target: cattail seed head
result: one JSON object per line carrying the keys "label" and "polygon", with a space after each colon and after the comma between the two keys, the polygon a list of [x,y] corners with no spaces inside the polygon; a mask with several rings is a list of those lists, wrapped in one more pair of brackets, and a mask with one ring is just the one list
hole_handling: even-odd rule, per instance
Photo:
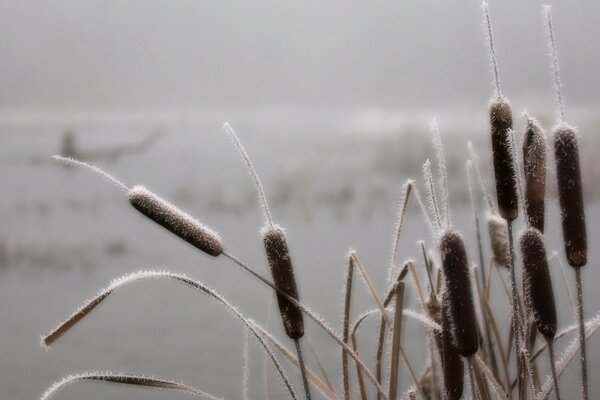
{"label": "cattail seed head", "polygon": [[554,138],[554,145],[559,199],[563,231],[563,236],[567,258],[570,265],[574,267],[580,267],[585,265],[587,261],[587,240],[585,218],[577,137],[574,129],[566,124],[562,124],[555,129]]}
{"label": "cattail seed head", "polygon": [[[285,231],[276,224],[272,227],[268,226],[263,229],[262,234],[267,257],[275,285],[291,297],[299,301],[299,296],[292,264],[286,239]],[[286,298],[277,292],[277,298],[280,312],[286,334],[293,339],[300,339],[304,334],[304,325],[302,312]]]}
{"label": "cattail seed head", "polygon": [[544,133],[539,123],[534,119],[528,118],[526,131],[523,142],[523,163],[525,179],[525,200],[526,217],[530,226],[537,229],[542,233],[544,229],[545,198],[546,178],[546,142]]}
{"label": "cattail seed head", "polygon": [[490,106],[491,136],[492,140],[493,160],[496,188],[498,206],[500,214],[504,219],[513,221],[518,215],[518,200],[515,165],[511,151],[510,138],[509,132],[512,128],[512,115],[509,103],[504,97],[497,97],[492,102]]}
{"label": "cattail seed head", "polygon": [[214,257],[218,256],[223,252],[223,247],[221,239],[217,233],[206,227],[194,218],[180,210],[175,206],[159,197],[142,186],[136,186],[128,191],[127,196],[134,208],[144,215],[200,250]]}
{"label": "cattail seed head", "polygon": [[546,339],[553,340],[557,329],[557,318],[554,295],[544,242],[542,234],[536,228],[528,228],[522,235],[520,239],[520,243],[523,260],[523,287],[525,296],[527,299],[526,304],[529,308],[537,327],[539,331]]}
{"label": "cattail seed head", "polygon": [[495,214],[489,214],[487,218],[491,247],[495,262],[501,266],[506,266],[510,265],[510,251],[508,233],[508,228],[506,220]]}
{"label": "cattail seed head", "polygon": [[466,252],[461,235],[457,231],[447,230],[440,239],[440,251],[447,294],[449,302],[449,310],[453,328],[453,335],[459,352],[463,357],[468,357],[476,353],[478,349],[479,338],[471,285],[470,274]]}
{"label": "cattail seed head", "polygon": [[446,290],[442,296],[441,314],[442,358],[442,365],[444,381],[445,394],[445,398],[449,400],[457,400],[461,399],[463,393],[464,377],[464,370],[463,362],[457,349],[453,339],[450,312],[450,304]]}

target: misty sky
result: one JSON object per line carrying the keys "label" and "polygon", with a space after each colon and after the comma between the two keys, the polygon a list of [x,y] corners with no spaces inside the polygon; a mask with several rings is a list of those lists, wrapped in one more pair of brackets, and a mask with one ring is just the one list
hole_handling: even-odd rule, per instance
{"label": "misty sky", "polygon": [[[334,1],[206,1],[96,0],[16,1],[0,0],[0,109],[109,109],[213,107],[417,107],[482,101],[492,93],[479,1],[376,1],[356,0]],[[541,15],[542,1],[491,1],[505,92],[510,96],[551,96],[551,81]],[[600,30],[600,1],[554,1],[554,15],[567,102],[597,105],[600,91],[598,41]]]}

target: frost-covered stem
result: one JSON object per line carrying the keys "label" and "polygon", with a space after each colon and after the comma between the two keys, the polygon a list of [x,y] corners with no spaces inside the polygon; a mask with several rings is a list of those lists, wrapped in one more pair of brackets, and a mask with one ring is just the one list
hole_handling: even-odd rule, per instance
{"label": "frost-covered stem", "polygon": [[311,400],[310,387],[307,377],[307,374],[304,360],[299,339],[294,339],[294,342],[296,350],[298,361],[300,367],[302,379],[305,391],[305,396],[307,400]]}
{"label": "frost-covered stem", "polygon": [[507,221],[510,253],[510,264],[508,267],[510,278],[512,297],[512,323],[513,327],[516,357],[517,373],[517,377],[519,396],[523,393],[524,383],[522,355],[521,349],[522,347],[522,338],[523,338],[519,307],[520,301],[518,291],[516,278],[513,235],[512,221]]}
{"label": "frost-covered stem", "polygon": [[490,54],[490,59],[492,66],[494,77],[493,84],[494,82],[497,97],[501,97],[502,95],[499,73],[499,67],[497,59],[497,55],[495,45],[495,41],[490,13],[488,3],[484,1],[482,4],[482,7],[484,11],[486,30]]}
{"label": "frost-covered stem", "polygon": [[59,155],[55,155],[51,157],[55,160],[68,166],[76,166],[88,169],[98,174],[120,188],[123,192],[127,193],[130,189],[123,183],[117,179],[113,176],[101,169],[101,168],[91,164],[68,157],[64,157]]}
{"label": "frost-covered stem", "polygon": [[467,359],[468,365],[468,371],[470,384],[471,394],[473,400],[477,400],[479,399],[478,392],[476,387],[475,380],[473,363],[473,359],[474,358],[470,357]]}
{"label": "frost-covered stem", "polygon": [[[488,292],[486,275],[485,274],[485,265],[480,226],[480,222],[478,210],[478,205],[475,199],[473,188],[472,175],[472,163],[469,159],[467,162],[467,173],[468,185],[476,233],[477,244],[480,263],[480,272],[481,286],[483,289],[478,295],[483,296]],[[488,319],[484,310],[482,308],[482,313],[485,338],[490,363],[495,372],[497,370],[497,361],[494,352]]]}
{"label": "frost-covered stem", "polygon": [[250,400],[249,393],[250,366],[249,363],[249,332],[247,329],[244,336],[243,356],[244,360],[243,368],[242,389],[242,396],[243,400]]}
{"label": "frost-covered stem", "polygon": [[265,218],[271,229],[273,229],[274,225],[272,217],[260,179],[248,155],[239,138],[228,122],[223,125],[223,128],[230,136],[241,155],[251,175],[258,193],[259,201],[265,215]]}
{"label": "frost-covered stem", "polygon": [[[349,341],[349,324],[351,304],[351,299],[354,263],[354,262],[351,256],[348,261],[348,265],[346,278],[344,298],[343,330],[343,340],[347,345]],[[345,400],[350,400],[349,385],[348,355],[342,350],[342,375],[344,395]]]}
{"label": "frost-covered stem", "polygon": [[560,115],[560,121],[565,122],[565,110],[564,101],[562,93],[562,86],[560,78],[560,71],[558,53],[556,47],[556,43],[553,25],[551,6],[546,4],[543,9],[543,13],[546,20],[547,28],[546,32],[548,45],[551,53],[552,58],[551,65],[557,102]]}
{"label": "frost-covered stem", "polygon": [[440,176],[440,183],[442,194],[442,209],[444,220],[444,228],[449,228],[451,225],[451,218],[449,200],[448,177],[445,155],[444,153],[442,140],[436,120],[434,119],[431,123],[431,128],[433,135],[433,142],[436,152],[436,156],[438,163],[438,173]]}
{"label": "frost-covered stem", "polygon": [[575,268],[576,278],[578,311],[579,333],[580,350],[581,360],[582,386],[582,395],[584,400],[588,400],[588,385],[587,362],[586,342],[585,335],[584,307],[583,300],[583,294],[581,276],[581,268]]}
{"label": "frost-covered stem", "polygon": [[305,305],[286,293],[284,290],[276,286],[251,267],[227,251],[223,251],[223,255],[284,297],[291,303],[298,308],[307,316],[311,319],[331,338],[336,342],[351,356],[358,366],[364,373],[380,395],[385,399],[388,399],[387,395],[383,389],[379,382],[356,353],[347,345],[339,335],[335,332],[317,315],[313,312]]}
{"label": "frost-covered stem", "polygon": [[549,357],[552,375],[553,380],[554,384],[555,394],[556,400],[560,400],[561,399],[560,395],[559,384],[558,376],[556,368],[556,361],[554,351],[554,341],[555,340],[551,339],[547,341],[549,353]]}
{"label": "frost-covered stem", "polygon": [[436,220],[438,232],[442,232],[443,225],[435,187],[433,180],[431,169],[431,165],[429,159],[427,159],[423,166],[424,179],[426,186],[428,196],[428,200],[430,208]]}

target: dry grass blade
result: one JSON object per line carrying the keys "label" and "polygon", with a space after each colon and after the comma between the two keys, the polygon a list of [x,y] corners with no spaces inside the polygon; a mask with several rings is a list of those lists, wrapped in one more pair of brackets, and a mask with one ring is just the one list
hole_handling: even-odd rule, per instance
{"label": "dry grass blade", "polygon": [[250,368],[249,353],[249,333],[247,329],[244,335],[243,356],[243,367],[242,376],[243,374],[242,383],[242,396],[243,400],[250,400],[249,393]]}
{"label": "dry grass blade", "polygon": [[[223,305],[230,312],[238,318],[253,334],[264,350],[268,355],[279,374],[290,395],[294,399],[298,398],[287,376],[271,350],[260,335],[238,309],[222,296],[201,282],[189,278],[184,275],[163,271],[140,271],[135,273],[124,276],[113,281],[107,288],[103,290],[94,298],[90,300],[56,328],[49,334],[42,338],[42,343],[47,346],[51,341],[49,342],[48,338],[56,338],[65,333],[84,317],[88,315],[95,307],[117,289],[125,285],[149,278],[162,278],[171,279],[185,284],[195,289],[202,291]],[[91,303],[95,306],[90,307]],[[59,331],[60,335],[56,336]]]}
{"label": "dry grass blade", "polygon": [[[558,360],[556,364],[557,376],[560,377],[565,371],[567,367],[574,357],[576,353],[580,350],[579,337],[576,337],[563,351],[562,357]],[[585,336],[586,341],[597,331],[600,326],[600,318],[597,316],[585,324],[586,331]],[[536,398],[538,400],[544,400],[554,388],[553,378],[549,377],[543,385],[539,394]]]}
{"label": "dry grass blade", "polygon": [[401,343],[402,324],[404,303],[404,283],[402,282],[396,287],[395,298],[395,309],[393,330],[392,337],[392,346],[389,387],[389,396],[390,400],[396,400],[398,393],[399,359]]}
{"label": "dry grass blade", "polygon": [[486,378],[488,383],[490,384],[494,391],[497,399],[508,400],[510,399],[502,387],[498,382],[494,376],[492,372],[479,355],[475,354],[473,357],[479,368]]}
{"label": "dry grass blade", "polygon": [[392,323],[389,317],[385,312],[385,308],[365,268],[360,261],[355,251],[351,251],[349,256],[352,261],[359,271],[362,278],[373,298],[382,313],[383,318],[385,318],[387,326],[392,326]]}
{"label": "dry grass blade", "polygon": [[218,400],[218,398],[200,390],[174,381],[151,377],[122,374],[117,374],[109,372],[86,372],[81,374],[71,375],[66,377],[55,383],[50,387],[46,391],[40,398],[40,400],[46,400],[51,398],[57,392],[65,386],[80,381],[91,381],[153,388],[175,391],[184,393],[188,395],[211,400]]}
{"label": "dry grass blade", "polygon": [[312,341],[309,336],[306,336],[306,341],[316,362],[322,377],[324,381],[331,391],[336,392],[327,373],[323,363],[314,346]]}
{"label": "dry grass blade", "polygon": [[[259,330],[264,337],[273,344],[273,346],[279,350],[285,358],[297,368],[299,369],[300,367],[297,357],[284,345],[279,341],[270,333],[255,322],[256,321],[249,320],[252,325],[258,330]],[[316,388],[320,390],[323,395],[329,399],[340,399],[328,383],[322,380],[311,370],[307,368],[307,378]]]}
{"label": "dry grass blade", "polygon": [[340,335],[330,328],[325,321],[310,309],[309,307],[293,298],[270,282],[260,274],[256,270],[228,252],[223,252],[223,254],[233,262],[251,274],[262,282],[282,295],[294,305],[299,308],[302,312],[315,322],[320,329],[321,329],[350,355],[378,392],[384,399],[387,399],[387,394],[383,389],[378,381],[372,373],[354,351],[346,344],[344,342]]}
{"label": "dry grass blade", "polygon": [[398,218],[396,225],[392,255],[390,262],[390,266],[388,276],[388,284],[392,285],[392,275],[394,271],[399,251],[399,247],[401,239],[402,233],[410,196],[412,192],[414,181],[408,180],[403,187],[402,195],[400,201],[399,201]]}

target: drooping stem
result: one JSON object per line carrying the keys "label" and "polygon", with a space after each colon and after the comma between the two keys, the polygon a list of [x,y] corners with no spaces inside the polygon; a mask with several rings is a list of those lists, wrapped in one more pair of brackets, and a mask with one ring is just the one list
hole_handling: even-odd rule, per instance
{"label": "drooping stem", "polygon": [[[223,255],[258,279],[284,297],[291,303],[316,323],[324,332],[341,346],[347,354],[351,356],[373,385],[377,391],[384,399],[388,399],[387,395],[376,378],[354,351],[346,344],[340,336],[336,333],[318,316],[302,303],[290,296],[283,290],[275,285],[251,267],[227,251],[223,251]],[[406,273],[404,269],[400,272],[399,279],[403,278]]]}
{"label": "drooping stem", "polygon": [[585,334],[585,329],[583,296],[581,277],[581,268],[575,268],[576,275],[577,297],[578,309],[579,333],[580,347],[582,382],[582,395],[584,400],[588,400],[588,385],[587,362],[587,358]]}
{"label": "drooping stem", "polygon": [[302,353],[301,346],[299,339],[294,339],[294,342],[296,350],[298,360],[301,372],[302,379],[305,391],[305,396],[307,400],[311,400],[310,388],[309,383],[307,377],[306,368]]}
{"label": "drooping stem", "polygon": [[556,400],[561,400],[560,394],[558,376],[556,368],[556,363],[554,351],[554,340],[552,339],[547,341],[549,353],[549,357],[552,375],[553,380],[554,384],[555,394]]}

